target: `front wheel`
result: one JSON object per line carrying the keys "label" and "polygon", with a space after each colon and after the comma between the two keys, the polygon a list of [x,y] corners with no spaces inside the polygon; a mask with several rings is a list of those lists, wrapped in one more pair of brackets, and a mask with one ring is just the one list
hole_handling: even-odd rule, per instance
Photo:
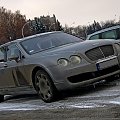
{"label": "front wheel", "polygon": [[41,99],[45,102],[50,102],[54,101],[56,93],[56,89],[50,77],[46,72],[42,70],[38,70],[35,75],[35,78],[34,82],[35,88],[38,94],[39,96],[40,94]]}

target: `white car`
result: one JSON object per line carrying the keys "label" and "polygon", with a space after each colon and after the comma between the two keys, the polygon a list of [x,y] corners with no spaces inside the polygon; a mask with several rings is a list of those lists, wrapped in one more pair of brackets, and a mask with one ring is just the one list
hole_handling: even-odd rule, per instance
{"label": "white car", "polygon": [[101,30],[88,35],[87,38],[87,40],[102,39],[110,39],[119,40],[120,38],[120,25],[116,25],[118,26],[115,26],[104,29]]}

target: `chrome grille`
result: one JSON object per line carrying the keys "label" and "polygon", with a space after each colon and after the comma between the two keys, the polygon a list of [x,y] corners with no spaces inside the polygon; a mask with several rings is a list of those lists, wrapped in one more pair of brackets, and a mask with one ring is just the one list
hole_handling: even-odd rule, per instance
{"label": "chrome grille", "polygon": [[110,56],[114,55],[114,53],[113,46],[111,45],[106,45],[98,47],[97,47],[90,50],[85,53],[88,58],[93,61],[97,61],[96,60],[104,58]]}

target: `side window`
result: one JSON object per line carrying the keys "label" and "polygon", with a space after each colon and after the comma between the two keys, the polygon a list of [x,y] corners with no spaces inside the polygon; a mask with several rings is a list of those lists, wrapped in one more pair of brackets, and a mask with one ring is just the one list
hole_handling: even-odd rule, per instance
{"label": "side window", "polygon": [[21,57],[21,55],[19,50],[15,44],[12,44],[8,46],[7,49],[7,60],[11,60],[16,57],[18,56],[19,60]]}
{"label": "side window", "polygon": [[5,60],[5,49],[4,48],[0,48],[0,62],[4,62]]}
{"label": "side window", "polygon": [[107,31],[101,34],[103,40],[104,39],[117,39],[117,35],[116,30],[110,30],[112,31]]}
{"label": "side window", "polygon": [[117,39],[120,39],[120,27],[118,30],[117,28],[117,32],[118,34]]}
{"label": "side window", "polygon": [[90,40],[99,39],[99,34],[97,34],[92,36],[91,35]]}

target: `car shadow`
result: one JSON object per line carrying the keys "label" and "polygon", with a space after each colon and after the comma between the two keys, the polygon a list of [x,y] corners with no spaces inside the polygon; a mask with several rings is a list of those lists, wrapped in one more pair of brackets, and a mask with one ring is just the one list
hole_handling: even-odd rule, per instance
{"label": "car shadow", "polygon": [[[108,82],[104,81],[100,83],[96,83],[91,85],[82,87],[78,89],[71,90],[67,90],[59,92],[58,96],[59,95],[60,96],[55,97],[57,98],[55,101],[65,100],[69,98],[69,97],[82,96],[88,95],[95,92],[107,89],[111,87],[112,87],[116,86],[119,80],[118,79]],[[28,100],[35,100],[41,98],[36,94],[31,93],[29,94],[25,94],[15,95],[11,95],[5,96],[5,101],[12,100],[21,100],[21,99],[26,101],[26,100],[30,99]]]}
{"label": "car shadow", "polygon": [[89,95],[89,94],[99,91],[105,90],[109,88],[116,87],[114,86],[120,85],[120,81],[119,83],[120,80],[119,79],[115,79],[115,80],[106,81],[104,80],[103,82],[94,84],[87,86],[82,87],[78,89],[71,90],[67,90],[61,93],[61,99],[66,99],[70,97],[81,96]]}

